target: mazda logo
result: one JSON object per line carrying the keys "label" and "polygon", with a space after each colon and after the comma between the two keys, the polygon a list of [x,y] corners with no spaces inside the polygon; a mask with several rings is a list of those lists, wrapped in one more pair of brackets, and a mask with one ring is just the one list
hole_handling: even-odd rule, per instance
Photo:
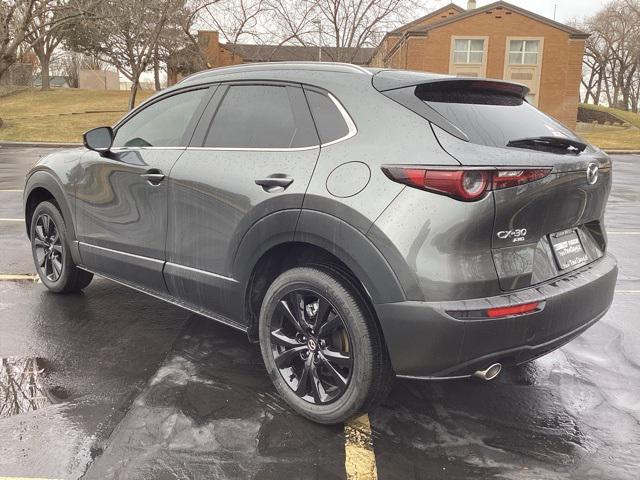
{"label": "mazda logo", "polygon": [[590,163],[587,168],[587,178],[588,184],[592,185],[596,183],[598,179],[598,172],[599,168],[597,164],[595,163]]}

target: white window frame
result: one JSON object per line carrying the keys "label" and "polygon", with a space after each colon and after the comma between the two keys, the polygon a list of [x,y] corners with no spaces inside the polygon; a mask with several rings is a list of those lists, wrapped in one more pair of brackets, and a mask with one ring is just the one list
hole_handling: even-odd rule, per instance
{"label": "white window frame", "polygon": [[[509,65],[540,65],[541,48],[542,42],[537,39],[515,38],[510,38],[509,41],[507,59]],[[511,51],[511,44],[516,41],[523,41],[523,51]],[[535,53],[537,61],[534,63],[525,63],[525,58],[527,54],[532,54]],[[536,52],[527,52],[526,48],[528,43],[537,43],[538,47]],[[520,61],[516,63],[511,63],[511,54],[520,54]]]}
{"label": "white window frame", "polygon": [[[452,63],[456,65],[484,65],[486,59],[487,43],[486,37],[452,37]],[[475,40],[479,40],[483,42],[483,46],[482,50],[471,50],[471,42]],[[482,58],[481,62],[470,62],[471,54],[474,53],[482,53]],[[457,50],[455,49],[457,41],[467,41],[467,46],[466,50]],[[466,62],[456,62],[455,59],[456,53],[466,53]]]}

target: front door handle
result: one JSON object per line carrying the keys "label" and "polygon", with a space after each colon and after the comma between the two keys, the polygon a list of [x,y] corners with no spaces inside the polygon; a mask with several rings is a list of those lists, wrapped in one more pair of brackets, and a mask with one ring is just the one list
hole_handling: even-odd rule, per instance
{"label": "front door handle", "polygon": [[149,184],[154,185],[154,186],[159,184],[165,177],[165,176],[160,170],[156,169],[152,169],[143,174],[139,175],[144,178],[148,181]]}
{"label": "front door handle", "polygon": [[272,176],[265,178],[255,180],[255,184],[262,186],[265,191],[269,193],[273,193],[277,192],[282,191],[288,187],[294,180],[293,178],[279,175],[277,176]]}

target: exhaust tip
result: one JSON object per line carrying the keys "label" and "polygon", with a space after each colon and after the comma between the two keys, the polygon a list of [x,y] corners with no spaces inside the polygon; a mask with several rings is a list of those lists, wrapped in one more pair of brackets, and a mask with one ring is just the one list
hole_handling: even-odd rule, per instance
{"label": "exhaust tip", "polygon": [[472,375],[483,380],[488,381],[495,379],[500,373],[502,369],[502,365],[499,363],[494,363],[484,370],[478,370]]}

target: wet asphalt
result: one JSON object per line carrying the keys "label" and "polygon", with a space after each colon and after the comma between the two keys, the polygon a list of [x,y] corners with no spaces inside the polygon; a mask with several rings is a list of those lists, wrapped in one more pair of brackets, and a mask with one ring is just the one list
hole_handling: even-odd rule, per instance
{"label": "wet asphalt", "polygon": [[[241,333],[106,280],[97,279],[81,294],[60,296],[48,293],[42,285],[26,279],[19,281],[0,281],[0,393],[0,438],[0,477],[163,479],[179,478],[346,479],[344,428],[316,426],[292,413],[274,391],[262,365],[259,349]],[[640,156],[615,156],[614,185],[607,213],[610,251],[618,257],[621,272],[612,309],[600,322],[563,348],[522,367],[507,368],[493,383],[470,380],[442,383],[397,381],[387,402],[369,415],[377,473],[379,479],[452,479],[475,478],[560,479],[636,479],[640,477]],[[0,274],[35,274],[23,223],[10,221],[21,217],[21,191],[25,171],[48,149],[0,147]]]}

